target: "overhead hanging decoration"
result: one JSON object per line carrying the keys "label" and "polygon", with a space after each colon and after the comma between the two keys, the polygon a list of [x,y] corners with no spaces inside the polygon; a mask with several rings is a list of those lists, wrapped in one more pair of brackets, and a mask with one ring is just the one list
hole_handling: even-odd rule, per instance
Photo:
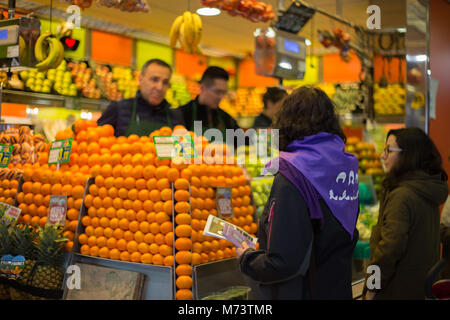
{"label": "overhead hanging decoration", "polygon": [[79,6],[82,10],[86,9],[91,7],[94,1],[95,0],[66,0],[64,1],[70,4]]}
{"label": "overhead hanging decoration", "polygon": [[275,15],[273,11],[272,5],[262,2],[254,0],[202,0],[201,3],[204,6],[209,7],[213,7],[227,12],[232,16],[241,16],[253,22],[267,22],[275,18]]}
{"label": "overhead hanging decoration", "polygon": [[96,0],[97,5],[112,8],[120,9],[121,11],[132,12],[142,12],[147,13],[151,10],[146,0]]}
{"label": "overhead hanging decoration", "polygon": [[325,48],[332,46],[337,47],[340,51],[341,59],[346,62],[348,62],[351,60],[352,56],[350,52],[350,48],[349,44],[351,39],[350,35],[339,28],[335,28],[332,33],[328,31],[324,31],[318,30],[318,34],[319,40]]}
{"label": "overhead hanging decoration", "polygon": [[175,19],[171,27],[170,34],[170,46],[175,49],[178,41],[179,41],[182,50],[188,53],[193,54],[202,54],[201,50],[199,46],[202,34],[202,23],[201,19],[199,15],[195,13],[191,13],[190,11],[186,11]]}

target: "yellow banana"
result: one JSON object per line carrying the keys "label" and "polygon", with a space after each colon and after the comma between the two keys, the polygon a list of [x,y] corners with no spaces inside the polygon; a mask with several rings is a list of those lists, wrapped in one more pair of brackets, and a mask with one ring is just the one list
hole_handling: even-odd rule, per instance
{"label": "yellow banana", "polygon": [[198,46],[198,45],[200,42],[202,34],[202,23],[201,19],[199,15],[195,13],[192,14],[194,29],[194,41],[193,46]]}
{"label": "yellow banana", "polygon": [[46,52],[46,48],[44,47],[44,43],[45,43],[47,38],[53,34],[50,32],[46,32],[42,34],[41,34],[39,38],[37,40],[35,46],[35,56],[38,61],[41,61],[45,59],[47,55]]}
{"label": "yellow banana", "polygon": [[36,68],[40,71],[45,71],[51,68],[52,66],[58,58],[59,56],[58,44],[56,43],[57,39],[55,38],[50,38],[49,43],[49,50],[48,54],[46,58],[35,65]]}
{"label": "yellow banana", "polygon": [[20,62],[22,65],[26,62],[28,54],[28,49],[25,41],[23,37],[19,35],[19,56]]}
{"label": "yellow banana", "polygon": [[60,65],[64,58],[64,47],[60,40],[56,38],[49,38],[51,39],[49,40],[54,42],[58,52],[58,55],[55,61],[49,66],[51,69],[55,69]]}
{"label": "yellow banana", "polygon": [[190,48],[186,42],[185,33],[185,26],[186,26],[184,22],[181,25],[180,29],[179,42],[180,40],[181,49],[186,52],[188,53],[192,53],[191,52]]}
{"label": "yellow banana", "polygon": [[178,16],[174,21],[171,27],[170,34],[170,46],[173,48],[175,48],[180,34],[180,28],[183,22],[183,16]]}
{"label": "yellow banana", "polygon": [[191,12],[187,11],[183,13],[183,20],[185,27],[184,33],[186,42],[189,46],[193,45],[194,37],[195,37],[194,32],[194,27],[193,20]]}

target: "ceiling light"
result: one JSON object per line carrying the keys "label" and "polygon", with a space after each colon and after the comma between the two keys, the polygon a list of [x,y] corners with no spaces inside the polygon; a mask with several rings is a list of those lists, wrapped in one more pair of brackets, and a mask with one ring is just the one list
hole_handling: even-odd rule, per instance
{"label": "ceiling light", "polygon": [[204,16],[215,16],[220,14],[222,12],[218,9],[216,8],[202,7],[204,8],[199,8],[197,11],[196,10],[197,14]]}
{"label": "ceiling light", "polygon": [[305,39],[305,42],[306,46],[310,46],[311,45],[311,41],[309,39]]}

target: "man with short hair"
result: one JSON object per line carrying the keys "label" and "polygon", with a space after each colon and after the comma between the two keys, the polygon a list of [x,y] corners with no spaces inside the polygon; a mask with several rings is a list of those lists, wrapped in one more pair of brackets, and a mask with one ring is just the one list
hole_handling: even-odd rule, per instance
{"label": "man with short hair", "polygon": [[170,104],[165,100],[165,96],[170,84],[170,80],[172,72],[171,67],[164,61],[157,59],[151,59],[144,64],[139,75],[139,91],[137,91],[135,98],[127,99],[111,103],[97,121],[98,125],[111,124],[115,130],[115,136],[128,136],[132,134],[136,134],[140,136],[146,136],[164,126],[174,127],[176,125],[180,124],[184,125],[183,116],[179,110],[170,108]]}
{"label": "man with short hair", "polygon": [[194,121],[202,121],[202,128],[204,133],[207,129],[214,128],[221,130],[224,138],[226,137],[226,129],[238,129],[239,127],[233,118],[219,107],[220,102],[227,92],[229,76],[225,70],[219,67],[211,66],[204,72],[200,81],[200,93],[196,98],[180,108],[182,110],[185,124],[187,129],[194,132]]}
{"label": "man with short hair", "polygon": [[258,115],[255,119],[253,126],[256,129],[261,128],[270,128],[275,117],[275,116],[281,108],[284,99],[287,95],[287,92],[283,89],[276,87],[269,87],[266,92],[263,96],[263,100],[264,108],[260,115]]}

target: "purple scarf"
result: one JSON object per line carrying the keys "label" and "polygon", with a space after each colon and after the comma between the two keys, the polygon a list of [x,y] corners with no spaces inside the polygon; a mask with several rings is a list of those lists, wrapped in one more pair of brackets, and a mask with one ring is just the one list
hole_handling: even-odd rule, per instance
{"label": "purple scarf", "polygon": [[[318,198],[323,198],[331,212],[352,238],[358,213],[358,160],[354,155],[344,152],[345,145],[339,136],[322,132],[315,135],[305,137],[303,140],[296,140],[287,146],[287,152],[280,152],[279,163],[279,172],[289,180],[298,190],[309,208],[311,219],[319,219],[323,223],[323,217]],[[271,161],[265,167],[270,167]]]}

